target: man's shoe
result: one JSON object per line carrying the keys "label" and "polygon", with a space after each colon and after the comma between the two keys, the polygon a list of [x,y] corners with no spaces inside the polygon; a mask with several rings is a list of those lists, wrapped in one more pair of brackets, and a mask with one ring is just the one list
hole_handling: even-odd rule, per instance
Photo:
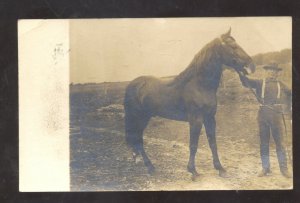
{"label": "man's shoe", "polygon": [[283,176],[287,178],[291,178],[292,176],[289,172],[288,170],[282,170],[281,172]]}
{"label": "man's shoe", "polygon": [[258,177],[268,176],[266,175],[271,174],[271,170],[269,169],[264,169],[259,173]]}

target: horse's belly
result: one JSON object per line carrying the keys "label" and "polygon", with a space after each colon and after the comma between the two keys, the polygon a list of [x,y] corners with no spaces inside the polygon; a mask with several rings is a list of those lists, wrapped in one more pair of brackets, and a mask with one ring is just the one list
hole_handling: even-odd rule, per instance
{"label": "horse's belly", "polygon": [[166,106],[161,106],[156,109],[156,115],[165,118],[175,120],[182,121],[186,121],[187,119],[186,111],[185,110],[183,106],[179,106],[165,105]]}
{"label": "horse's belly", "polygon": [[164,114],[160,114],[160,116],[158,113],[158,116],[168,119],[180,121],[187,121],[187,117],[186,114],[182,113],[183,114],[178,113],[180,114],[174,114],[174,113],[172,114],[168,112],[169,113]]}
{"label": "horse's belly", "polygon": [[171,88],[165,85],[165,83],[158,80],[154,78],[148,78],[148,79],[144,86],[140,89],[139,93],[139,97],[145,111],[150,113],[151,116],[158,116],[169,119],[182,121],[187,119],[186,118],[185,105],[180,93],[177,89]]}

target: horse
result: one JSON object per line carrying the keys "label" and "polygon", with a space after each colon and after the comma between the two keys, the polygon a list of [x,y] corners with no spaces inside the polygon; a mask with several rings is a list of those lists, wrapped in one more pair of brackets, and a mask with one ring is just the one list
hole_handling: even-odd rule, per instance
{"label": "horse", "polygon": [[191,62],[184,71],[170,80],[165,80],[150,76],[142,76],[137,78],[130,82],[126,88],[124,100],[125,120],[125,136],[127,145],[133,152],[134,158],[141,155],[149,174],[154,174],[155,168],[144,150],[143,137],[143,132],[147,125],[151,117],[157,116],[173,120],[184,121],[189,123],[189,135],[190,133],[189,146],[190,154],[187,169],[194,177],[199,176],[195,166],[195,158],[198,146],[198,142],[203,123],[204,124],[209,144],[212,153],[214,169],[219,170],[220,177],[226,177],[226,172],[219,159],[216,140],[216,123],[215,116],[217,109],[217,98],[216,94],[218,89],[224,65],[240,73],[247,74],[251,73],[255,71],[255,66],[251,58],[237,43],[231,35],[231,27],[228,31],[210,42],[206,45],[196,54]]}

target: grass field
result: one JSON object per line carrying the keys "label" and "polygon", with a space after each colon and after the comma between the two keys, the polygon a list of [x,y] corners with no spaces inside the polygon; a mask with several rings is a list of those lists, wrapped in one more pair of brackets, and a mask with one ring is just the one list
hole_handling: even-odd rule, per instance
{"label": "grass field", "polygon": [[[281,176],[278,165],[274,143],[271,140],[270,159],[273,173],[267,177],[260,178],[256,176],[261,168],[259,146],[258,128],[256,118],[258,103],[250,91],[242,86],[236,73],[226,70],[223,75],[218,94],[218,109],[216,117],[217,123],[217,142],[220,159],[228,172],[229,178],[220,178],[217,171],[213,169],[212,158],[204,128],[202,130],[196,160],[196,166],[201,175],[196,181],[191,181],[191,176],[186,169],[189,153],[188,142],[189,138],[188,123],[175,121],[156,117],[151,120],[144,133],[145,149],[156,168],[156,172],[153,176],[149,176],[143,162],[134,163],[130,149],[125,145],[124,128],[123,96],[128,82],[124,82],[92,84],[77,84],[70,87],[71,114],[70,125],[71,161],[70,165],[71,177],[71,189],[77,191],[124,190],[216,190],[220,189],[231,190],[256,189],[287,189],[292,188],[292,179],[287,179]],[[282,80],[291,88],[291,73],[287,73],[282,76]],[[288,124],[288,148],[291,153],[291,126]],[[259,66],[257,71],[253,77],[262,77],[262,72]]]}

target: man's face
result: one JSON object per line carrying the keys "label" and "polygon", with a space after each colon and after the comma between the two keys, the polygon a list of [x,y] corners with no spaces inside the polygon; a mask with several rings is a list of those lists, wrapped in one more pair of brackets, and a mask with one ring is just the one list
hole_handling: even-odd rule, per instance
{"label": "man's face", "polygon": [[278,78],[279,74],[279,71],[272,70],[268,70],[267,72],[267,76],[271,78],[275,78],[274,79]]}

